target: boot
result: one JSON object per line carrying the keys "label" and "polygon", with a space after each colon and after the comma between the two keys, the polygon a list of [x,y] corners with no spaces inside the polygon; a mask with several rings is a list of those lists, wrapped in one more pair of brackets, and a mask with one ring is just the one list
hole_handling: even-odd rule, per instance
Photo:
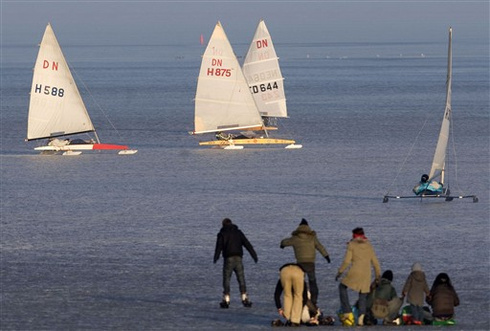
{"label": "boot", "polygon": [[242,303],[244,306],[245,307],[250,307],[252,306],[252,302],[249,299],[247,294],[246,293],[242,293],[241,296]]}
{"label": "boot", "polygon": [[222,301],[220,304],[220,307],[223,308],[229,308],[230,302],[230,295],[228,294],[224,294]]}
{"label": "boot", "polygon": [[348,313],[345,313],[340,316],[340,321],[341,321],[343,326],[353,326],[355,325],[354,316],[352,312]]}

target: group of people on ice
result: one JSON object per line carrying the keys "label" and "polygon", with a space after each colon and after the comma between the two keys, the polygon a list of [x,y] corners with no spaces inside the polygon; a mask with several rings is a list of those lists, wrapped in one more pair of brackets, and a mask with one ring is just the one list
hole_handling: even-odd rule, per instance
{"label": "group of people on ice", "polygon": [[[348,243],[344,258],[335,278],[339,283],[340,308],[338,315],[341,324],[347,326],[360,325],[372,325],[380,322],[386,325],[410,324],[414,325],[429,324],[454,324],[454,307],[459,305],[459,299],[448,275],[444,273],[438,274],[430,289],[420,263],[414,263],[404,285],[400,297],[392,285],[393,275],[392,270],[381,271],[380,265],[372,245],[365,235],[363,228],[357,227],[352,232],[352,238]],[[296,262],[283,265],[279,271],[279,277],[274,294],[274,300],[281,319],[277,319],[272,322],[272,326],[327,325],[333,325],[335,320],[332,316],[324,316],[317,305],[318,291],[315,273],[316,250],[330,263],[329,254],[304,218],[290,237],[282,240],[279,248],[293,246]],[[222,227],[217,237],[214,259],[215,264],[223,254],[223,299],[220,305],[223,309],[230,306],[230,281],[232,273],[236,274],[240,290],[242,303],[246,307],[253,306],[247,295],[242,259],[244,246],[257,264],[258,258],[256,252],[244,234],[228,217],[222,221]],[[358,302],[352,306],[349,301],[348,290],[358,293]],[[424,301],[433,308],[424,307]],[[372,269],[374,269],[374,281],[372,281]],[[407,305],[401,309],[406,299]],[[281,304],[281,294],[284,302]]]}

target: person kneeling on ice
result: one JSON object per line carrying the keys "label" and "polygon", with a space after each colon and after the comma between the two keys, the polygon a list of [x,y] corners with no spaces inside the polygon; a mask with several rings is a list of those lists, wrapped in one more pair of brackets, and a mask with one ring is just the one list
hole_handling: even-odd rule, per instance
{"label": "person kneeling on ice", "polygon": [[453,286],[449,277],[446,273],[441,273],[437,275],[432,286],[427,302],[432,308],[432,315],[434,319],[433,323],[436,324],[454,324],[454,307],[459,306],[459,298]]}
{"label": "person kneeling on ice", "polygon": [[371,266],[374,267],[376,283],[379,284],[381,275],[379,262],[375,253],[374,249],[368,239],[365,237],[363,228],[357,227],[352,232],[352,239],[349,241],[343,262],[338,270],[335,280],[338,281],[344,271],[350,266],[349,270],[339,285],[339,292],[341,307],[341,313],[340,317],[343,325],[348,326],[352,326],[355,322],[348,296],[347,288],[359,293],[358,306],[359,304],[359,314],[358,325],[364,325],[364,317],[366,313],[366,300],[367,296],[370,291],[371,277]]}
{"label": "person kneeling on ice", "polygon": [[398,319],[399,312],[403,302],[397,295],[396,289],[392,286],[393,276],[393,272],[390,270],[386,270],[381,277],[380,284],[372,284],[372,289],[367,298],[367,312],[364,321],[366,325],[371,324],[377,324],[377,319],[383,319],[383,325],[398,325],[402,322]]}
{"label": "person kneeling on ice", "polygon": [[[312,325],[319,325],[318,318],[320,314],[319,310],[309,297],[308,289],[305,280],[305,274],[304,270],[300,265],[292,263],[283,265],[280,269],[280,277],[276,285],[274,296],[275,303],[278,310],[279,315],[287,320],[286,325],[296,326],[300,325],[300,323]],[[284,307],[281,303],[280,296],[284,291]]]}
{"label": "person kneeling on ice", "polygon": [[213,262],[216,263],[220,256],[221,252],[223,253],[224,264],[223,265],[223,299],[220,304],[221,308],[228,308],[230,303],[230,281],[232,273],[235,272],[239,285],[242,303],[246,307],[251,307],[252,305],[247,295],[243,264],[242,262],[243,252],[242,245],[246,248],[255,262],[256,264],[258,261],[258,257],[253,247],[243,233],[228,217],[222,220],[222,227],[217,236],[214,259]]}

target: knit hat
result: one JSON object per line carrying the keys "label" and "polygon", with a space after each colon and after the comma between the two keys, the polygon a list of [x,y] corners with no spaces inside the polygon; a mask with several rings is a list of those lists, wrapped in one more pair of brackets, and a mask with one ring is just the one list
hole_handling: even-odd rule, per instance
{"label": "knit hat", "polygon": [[300,221],[300,225],[308,225],[308,221],[307,223],[306,219],[302,218],[301,223]]}
{"label": "knit hat", "polygon": [[382,274],[382,278],[391,281],[393,280],[393,274],[391,270],[387,270]]}
{"label": "knit hat", "polygon": [[228,218],[224,218],[222,222],[223,227],[224,226],[233,224],[232,223],[232,221]]}
{"label": "knit hat", "polygon": [[412,271],[422,271],[422,267],[421,267],[420,263],[417,262],[413,264],[412,267]]}
{"label": "knit hat", "polygon": [[362,227],[358,227],[354,229],[353,228],[352,233],[355,235],[364,235],[364,231]]}

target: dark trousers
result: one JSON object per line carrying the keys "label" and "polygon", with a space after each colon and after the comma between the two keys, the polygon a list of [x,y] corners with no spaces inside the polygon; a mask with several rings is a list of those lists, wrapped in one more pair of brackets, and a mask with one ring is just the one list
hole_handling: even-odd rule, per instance
{"label": "dark trousers", "polygon": [[303,269],[307,275],[308,277],[308,281],[309,289],[311,296],[311,300],[316,307],[317,303],[317,300],[319,291],[317,286],[315,270],[315,263],[298,263]]}
{"label": "dark trousers", "polygon": [[246,286],[244,274],[244,270],[242,261],[242,257],[238,256],[233,256],[224,259],[223,270],[223,284],[224,294],[230,294],[230,281],[232,273],[235,272],[238,283],[239,283],[240,293],[246,293]]}

